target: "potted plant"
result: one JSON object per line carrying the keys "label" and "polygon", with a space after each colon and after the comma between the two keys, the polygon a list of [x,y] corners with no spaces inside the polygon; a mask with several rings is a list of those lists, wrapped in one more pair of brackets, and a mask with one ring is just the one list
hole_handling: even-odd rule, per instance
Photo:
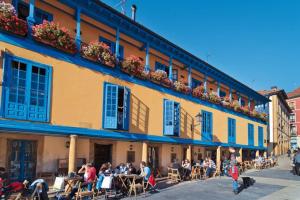
{"label": "potted plant", "polygon": [[222,104],[223,106],[231,108],[231,101],[229,97],[224,97],[224,100],[223,98]]}
{"label": "potted plant", "polygon": [[249,115],[250,113],[250,111],[248,107],[246,106],[242,107],[241,106],[241,111],[245,114]]}
{"label": "potted plant", "polygon": [[161,82],[162,80],[167,78],[167,73],[165,71],[161,70],[159,70],[159,69],[155,71],[150,73],[151,80],[158,81],[156,82]]}
{"label": "potted plant", "polygon": [[191,91],[191,89],[185,84],[179,81],[175,81],[174,84],[174,89],[177,91],[182,92],[186,94],[190,93]]}
{"label": "potted plant", "polygon": [[241,107],[239,103],[239,101],[235,100],[232,102],[232,106],[235,111],[240,112],[241,111]]}
{"label": "potted plant", "polygon": [[201,86],[198,86],[192,90],[192,95],[196,97],[199,97],[203,99],[205,98],[205,88],[204,87],[200,85]]}
{"label": "potted plant", "polygon": [[172,87],[173,85],[173,81],[168,78],[164,78],[166,79],[162,79],[161,83],[165,86],[168,87]]}
{"label": "potted plant", "polygon": [[63,27],[61,28],[58,23],[50,22],[44,20],[42,24],[36,25],[32,27],[32,35],[35,40],[44,44],[46,44],[58,49],[59,49],[65,52],[74,54],[77,51],[74,39],[72,39],[70,35],[69,30]]}
{"label": "potted plant", "polygon": [[146,75],[145,71],[144,73],[144,68],[143,64],[142,59],[134,55],[131,55],[125,59],[122,63],[121,67],[122,71],[131,75],[142,77],[143,76],[142,74]]}
{"label": "potted plant", "polygon": [[221,103],[221,100],[217,93],[213,91],[211,91],[208,95],[209,102],[210,100],[212,103],[216,103],[217,104]]}
{"label": "potted plant", "polygon": [[94,41],[96,42],[91,42],[88,44],[82,44],[81,48],[81,52],[82,56],[88,59],[93,61],[102,63],[103,64],[111,67],[115,67],[116,61],[115,56],[112,54],[109,46],[102,42]]}
{"label": "potted plant", "polygon": [[22,36],[26,36],[28,29],[27,22],[17,17],[15,9],[11,4],[1,1],[0,4],[0,29],[9,32]]}
{"label": "potted plant", "polygon": [[266,113],[260,113],[260,119],[266,122],[268,118]]}

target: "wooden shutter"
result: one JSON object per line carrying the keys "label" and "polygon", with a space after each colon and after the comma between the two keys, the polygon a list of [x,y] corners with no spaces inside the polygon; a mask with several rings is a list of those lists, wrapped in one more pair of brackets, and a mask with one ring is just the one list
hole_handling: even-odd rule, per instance
{"label": "wooden shutter", "polygon": [[124,97],[123,102],[124,100],[123,105],[124,109],[123,110],[123,129],[125,130],[129,130],[129,126],[130,110],[130,89],[129,89],[126,87],[124,87]]}

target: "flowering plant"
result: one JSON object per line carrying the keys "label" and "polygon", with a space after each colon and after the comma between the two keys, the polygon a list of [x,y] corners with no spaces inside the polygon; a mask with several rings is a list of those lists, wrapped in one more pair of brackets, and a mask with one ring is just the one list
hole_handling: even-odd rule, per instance
{"label": "flowering plant", "polygon": [[162,81],[162,85],[163,84],[168,87],[172,87],[173,85],[173,81],[168,78],[164,78],[166,79],[162,79],[161,83]]}
{"label": "flowering plant", "polygon": [[260,113],[260,117],[258,117],[264,121],[267,121],[267,114],[265,113]]}
{"label": "flowering plant", "polygon": [[208,94],[208,97],[209,101],[210,101],[214,103],[221,103],[221,99],[216,92],[212,91]]}
{"label": "flowering plant", "polygon": [[167,73],[165,71],[161,70],[155,70],[157,71],[151,72],[150,76],[151,74],[151,79],[157,81],[161,81],[166,78],[167,78]]}
{"label": "flowering plant", "polygon": [[109,46],[102,42],[95,41],[97,42],[91,42],[87,45],[83,44],[81,48],[81,53],[82,51],[83,56],[90,58],[96,61],[98,61],[104,64],[114,67],[116,62],[115,56],[111,53]]}
{"label": "flowering plant", "polygon": [[128,57],[123,61],[121,66],[124,71],[131,74],[140,76],[144,71],[144,69],[142,59],[134,55],[131,55]]}
{"label": "flowering plant", "polygon": [[203,98],[205,97],[205,88],[202,86],[198,86],[192,90],[192,92],[193,96]]}
{"label": "flowering plant", "polygon": [[182,92],[186,94],[190,93],[191,89],[185,84],[179,81],[175,81],[174,83],[174,87],[176,91]]}
{"label": "flowering plant", "polygon": [[250,113],[251,116],[259,118],[260,117],[260,113],[259,113],[255,110],[254,110],[251,112]]}
{"label": "flowering plant", "polygon": [[241,111],[246,114],[250,114],[250,111],[248,107],[246,106],[242,107],[241,106]]}
{"label": "flowering plant", "polygon": [[16,16],[16,12],[14,7],[11,4],[3,2],[0,2],[0,29],[14,33],[19,35],[24,36],[27,34],[28,28],[26,21],[20,19]]}
{"label": "flowering plant", "polygon": [[232,102],[232,106],[235,111],[241,111],[241,107],[239,103],[239,101],[235,100]]}
{"label": "flowering plant", "polygon": [[58,23],[50,22],[44,20],[42,24],[33,26],[32,29],[32,34],[34,38],[38,41],[52,46],[59,49],[66,51],[70,53],[75,53],[76,51],[76,46],[74,41],[71,37],[69,31],[69,30],[64,27],[61,28]]}

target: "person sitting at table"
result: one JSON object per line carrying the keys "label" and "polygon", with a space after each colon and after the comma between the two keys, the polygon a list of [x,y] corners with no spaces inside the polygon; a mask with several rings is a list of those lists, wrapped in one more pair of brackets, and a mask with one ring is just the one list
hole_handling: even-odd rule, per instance
{"label": "person sitting at table", "polygon": [[137,172],[135,168],[132,164],[133,163],[128,163],[126,164],[127,170],[128,168],[127,174],[136,174]]}
{"label": "person sitting at table", "polygon": [[[143,177],[145,182],[147,183],[151,175],[151,170],[146,164],[146,162],[142,161],[140,164],[141,174],[139,175]],[[155,186],[152,186],[152,183],[151,185],[149,180],[150,191],[153,192],[158,192]],[[152,177],[153,179],[153,174]]]}
{"label": "person sitting at table", "polygon": [[208,158],[208,162],[206,164],[207,168],[206,173],[206,177],[209,178],[213,172],[214,173],[216,170],[216,166],[214,161],[210,158]]}
{"label": "person sitting at table", "polygon": [[107,165],[107,169],[105,171],[106,174],[110,174],[113,173],[112,164],[109,162],[107,162],[106,165]]}
{"label": "person sitting at table", "polygon": [[121,163],[119,166],[119,173],[122,174],[127,174],[128,169],[124,163]]}
{"label": "person sitting at table", "polygon": [[91,163],[87,163],[87,164],[82,166],[80,170],[79,168],[78,174],[83,173],[84,173],[84,182],[87,186],[88,190],[91,191],[92,189],[93,182],[96,180],[96,171],[95,167],[93,167]]}
{"label": "person sitting at table", "polygon": [[174,159],[173,163],[171,164],[171,168],[176,169],[180,169],[181,168],[180,164],[179,164],[177,159]]}
{"label": "person sitting at table", "polygon": [[186,178],[190,175],[191,171],[191,165],[189,161],[189,160],[186,159],[182,164],[183,172],[183,177]]}
{"label": "person sitting at table", "polygon": [[97,190],[101,190],[102,183],[104,179],[106,170],[108,169],[108,164],[106,163],[104,163],[100,168],[98,175],[97,183],[96,184],[96,188]]}

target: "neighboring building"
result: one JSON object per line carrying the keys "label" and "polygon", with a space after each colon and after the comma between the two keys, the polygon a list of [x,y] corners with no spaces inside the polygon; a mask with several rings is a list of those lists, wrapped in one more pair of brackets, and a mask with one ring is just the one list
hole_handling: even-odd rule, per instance
{"label": "neighboring building", "polygon": [[292,112],[290,116],[290,121],[291,139],[291,147],[293,147],[295,149],[299,147],[300,147],[300,88],[298,88],[293,91],[287,94],[288,95],[288,99],[287,101],[292,111]]}
{"label": "neighboring building", "polygon": [[287,100],[287,96],[284,90],[276,87],[272,87],[271,90],[267,90],[259,91],[262,95],[266,96],[271,101],[266,105],[264,106],[269,114],[268,140],[268,153],[270,154],[281,155],[285,154],[290,147],[290,138],[289,117],[291,112],[292,112],[286,101]]}
{"label": "neighboring building", "polygon": [[[202,85],[206,93],[213,91],[219,96],[226,97],[243,105],[246,110],[243,114],[219,103],[212,103],[214,96],[210,101],[194,96],[188,92],[179,92],[162,84],[158,81],[144,80],[145,78],[122,72],[119,65],[112,67],[94,60],[88,60],[79,53],[70,54],[49,46],[54,43],[43,44],[34,40],[29,34],[24,38],[9,32],[0,31],[0,58],[2,84],[2,95],[0,127],[0,167],[6,167],[12,180],[21,180],[25,178],[32,178],[41,172],[57,172],[75,171],[78,166],[87,161],[93,161],[98,169],[103,162],[110,162],[115,166],[122,162],[131,162],[138,167],[141,161],[147,161],[151,166],[164,172],[168,164],[176,158],[180,161],[186,158],[197,161],[207,156],[212,156],[220,167],[220,157],[227,153],[229,147],[234,147],[246,159],[266,150],[267,124],[263,119],[245,114],[253,110],[256,102],[264,104],[270,100],[233,78],[153,32],[98,0],[31,0],[26,2],[13,0],[20,18],[26,19],[29,25],[40,22],[44,19],[52,20],[69,29],[71,35],[76,41],[77,49],[81,47],[81,42],[102,41],[107,44],[119,60],[135,55],[144,59],[145,71],[159,69],[167,72],[167,80],[187,82],[189,88]],[[182,84],[178,90],[187,86]],[[49,36],[43,40],[53,38]],[[197,119],[201,116],[202,120]]]}

